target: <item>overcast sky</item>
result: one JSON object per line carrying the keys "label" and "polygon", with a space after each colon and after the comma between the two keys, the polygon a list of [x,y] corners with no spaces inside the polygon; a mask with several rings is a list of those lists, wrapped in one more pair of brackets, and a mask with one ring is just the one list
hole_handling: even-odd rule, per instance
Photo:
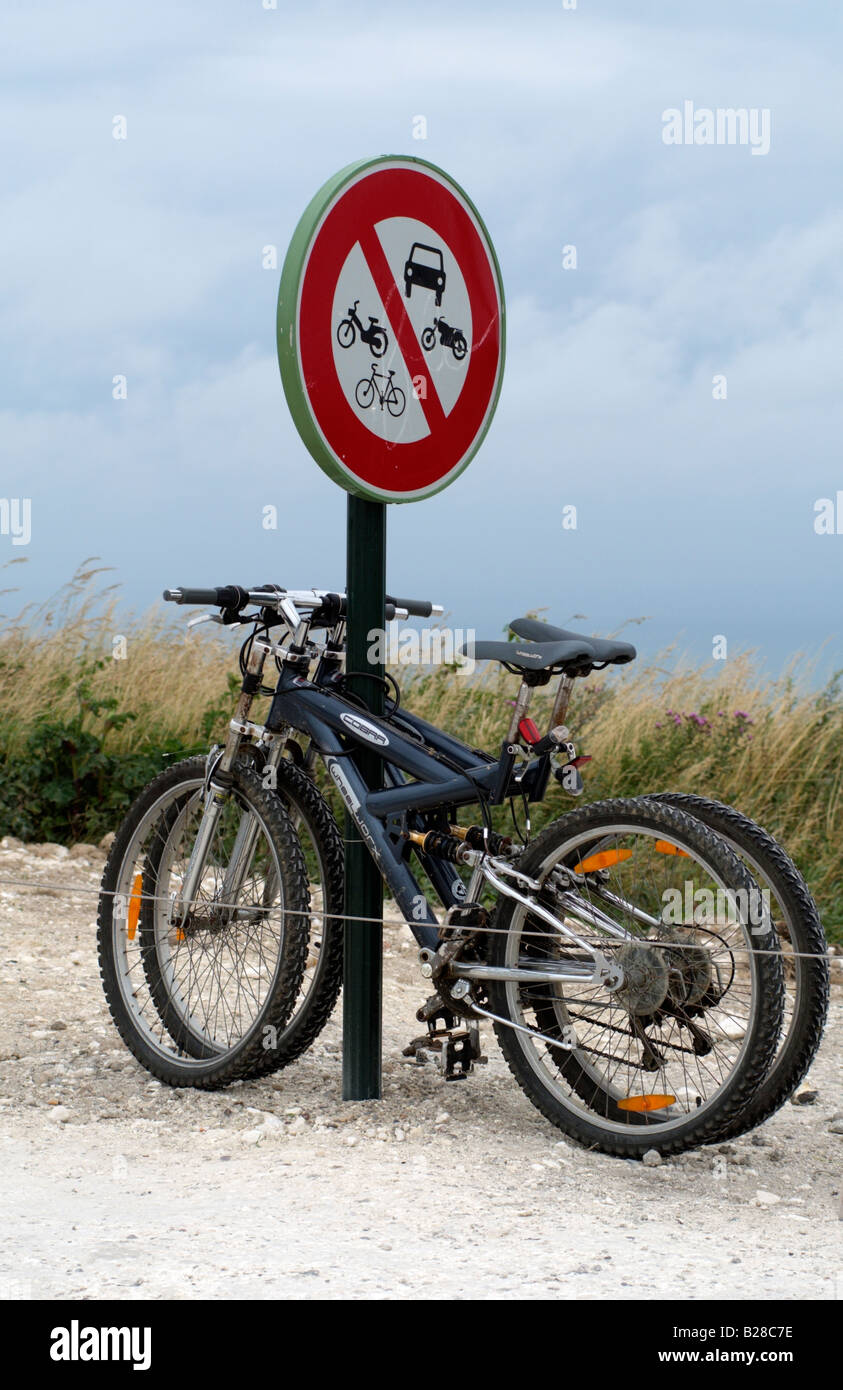
{"label": "overcast sky", "polygon": [[[25,547],[0,534],[0,562],[27,557],[9,572],[27,597],[43,598],[92,553],[114,567],[132,606],[145,608],[166,584],[276,581],[289,586],[343,586],[346,495],[322,474],[296,435],[281,389],[274,342],[278,271],[262,268],[263,247],[277,246],[279,266],[302,210],[323,181],[350,161],[389,152],[422,156],[447,170],[477,203],[497,250],[507,298],[507,363],[498,412],[478,456],[455,484],[434,499],[389,510],[389,587],[445,602],[453,623],[495,637],[506,620],[539,605],[558,623],[582,613],[586,630],[612,631],[629,618],[649,617],[632,635],[647,656],[672,639],[696,658],[711,657],[713,636],[757,649],[773,671],[798,649],[840,667],[843,546],[840,35],[840,8],[769,0],[715,0],[704,7],[666,3],[531,3],[295,4],[271,0],[5,3],[2,27],[0,494],[32,501],[32,535]],[[692,105],[769,111],[769,152],[754,154],[750,145],[665,145],[663,112]],[[840,535],[816,535],[815,502],[841,489]],[[265,505],[279,507],[279,530],[262,529]],[[116,374],[127,377],[127,399],[111,398]],[[562,528],[565,506],[577,506],[577,530]],[[417,115],[427,118],[427,140],[412,138]],[[574,245],[578,268],[564,269],[563,247]],[[126,140],[112,138],[116,115],[126,118]],[[714,377],[726,377],[726,399],[713,399]]]}

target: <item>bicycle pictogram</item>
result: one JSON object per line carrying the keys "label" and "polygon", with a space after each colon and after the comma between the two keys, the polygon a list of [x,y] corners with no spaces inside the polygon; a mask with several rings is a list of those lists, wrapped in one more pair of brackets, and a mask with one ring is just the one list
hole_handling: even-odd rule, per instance
{"label": "bicycle pictogram", "polygon": [[438,329],[440,344],[445,347],[450,347],[456,360],[463,360],[468,350],[467,341],[462,331],[449,325],[442,317],[434,318],[432,327],[426,327],[423,331],[421,337],[422,346],[426,351],[430,351],[434,348],[436,341],[436,330]]}
{"label": "bicycle pictogram", "polygon": [[[406,404],[405,393],[393,383],[394,371],[390,370],[386,375],[377,372],[373,361],[370,377],[361,379],[357,384],[355,391],[355,397],[359,406],[363,409],[367,409],[373,405],[376,395],[382,411],[385,405],[390,414],[396,418],[402,415]],[[376,381],[387,382],[382,392]]]}
{"label": "bicycle pictogram", "polygon": [[376,316],[369,315],[369,327],[364,327],[356,311],[360,302],[358,298],[348,310],[348,317],[341,321],[337,328],[337,339],[340,346],[346,350],[354,344],[358,333],[362,342],[368,345],[374,357],[383,357],[388,345],[388,336],[384,327],[380,325]]}

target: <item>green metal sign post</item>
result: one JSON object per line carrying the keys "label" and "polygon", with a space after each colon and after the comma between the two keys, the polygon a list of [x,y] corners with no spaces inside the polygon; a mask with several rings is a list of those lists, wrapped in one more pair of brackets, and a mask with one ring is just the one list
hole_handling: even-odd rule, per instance
{"label": "green metal sign post", "polygon": [[[351,815],[346,814],[345,938],[343,1013],[343,1098],[349,1100],[379,1099],[381,1095],[382,976],[382,930],[383,890],[380,872],[360,837]],[[383,630],[385,622],[386,549],[386,504],[348,495],[347,532],[347,671],[353,673],[348,690],[364,699],[373,714],[380,715],[384,710],[383,663],[369,661],[370,633]],[[372,791],[382,786],[382,763],[376,754],[361,751],[355,760],[362,776]]]}
{"label": "green metal sign post", "polygon": [[[347,613],[347,671],[353,673],[348,688],[378,717],[384,708],[383,665],[368,660],[373,636],[385,628],[386,504],[419,501],[447,487],[468,466],[489,427],[499,396],[504,360],[504,293],[493,247],[478,212],[461,188],[443,171],[417,157],[383,156],[347,166],[325,183],[307,207],[293,235],[282,272],[276,320],[279,364],[287,403],[304,444],[324,472],[348,492]],[[347,820],[343,1025],[343,1094],[346,1099],[374,1099],[381,1095],[382,937],[382,880],[350,815]],[[354,758],[370,790],[381,785],[382,765],[376,754],[356,748]]]}

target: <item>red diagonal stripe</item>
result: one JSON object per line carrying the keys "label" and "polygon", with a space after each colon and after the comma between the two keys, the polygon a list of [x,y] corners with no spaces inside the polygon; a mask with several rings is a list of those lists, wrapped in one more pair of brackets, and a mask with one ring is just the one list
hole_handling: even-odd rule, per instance
{"label": "red diagonal stripe", "polygon": [[427,396],[419,400],[430,430],[433,435],[445,424],[446,418],[432,378],[404,304],[402,291],[397,285],[374,227],[367,227],[359,236],[360,245],[411,378],[422,376],[427,384]]}

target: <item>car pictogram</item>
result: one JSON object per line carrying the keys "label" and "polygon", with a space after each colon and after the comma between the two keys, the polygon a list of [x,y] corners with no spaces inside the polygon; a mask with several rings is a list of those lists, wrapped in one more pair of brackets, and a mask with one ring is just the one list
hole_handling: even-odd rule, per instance
{"label": "car pictogram", "polygon": [[415,241],[412,246],[404,268],[405,295],[409,299],[413,287],[418,286],[434,291],[436,308],[441,305],[446,279],[442,254],[441,250]]}

